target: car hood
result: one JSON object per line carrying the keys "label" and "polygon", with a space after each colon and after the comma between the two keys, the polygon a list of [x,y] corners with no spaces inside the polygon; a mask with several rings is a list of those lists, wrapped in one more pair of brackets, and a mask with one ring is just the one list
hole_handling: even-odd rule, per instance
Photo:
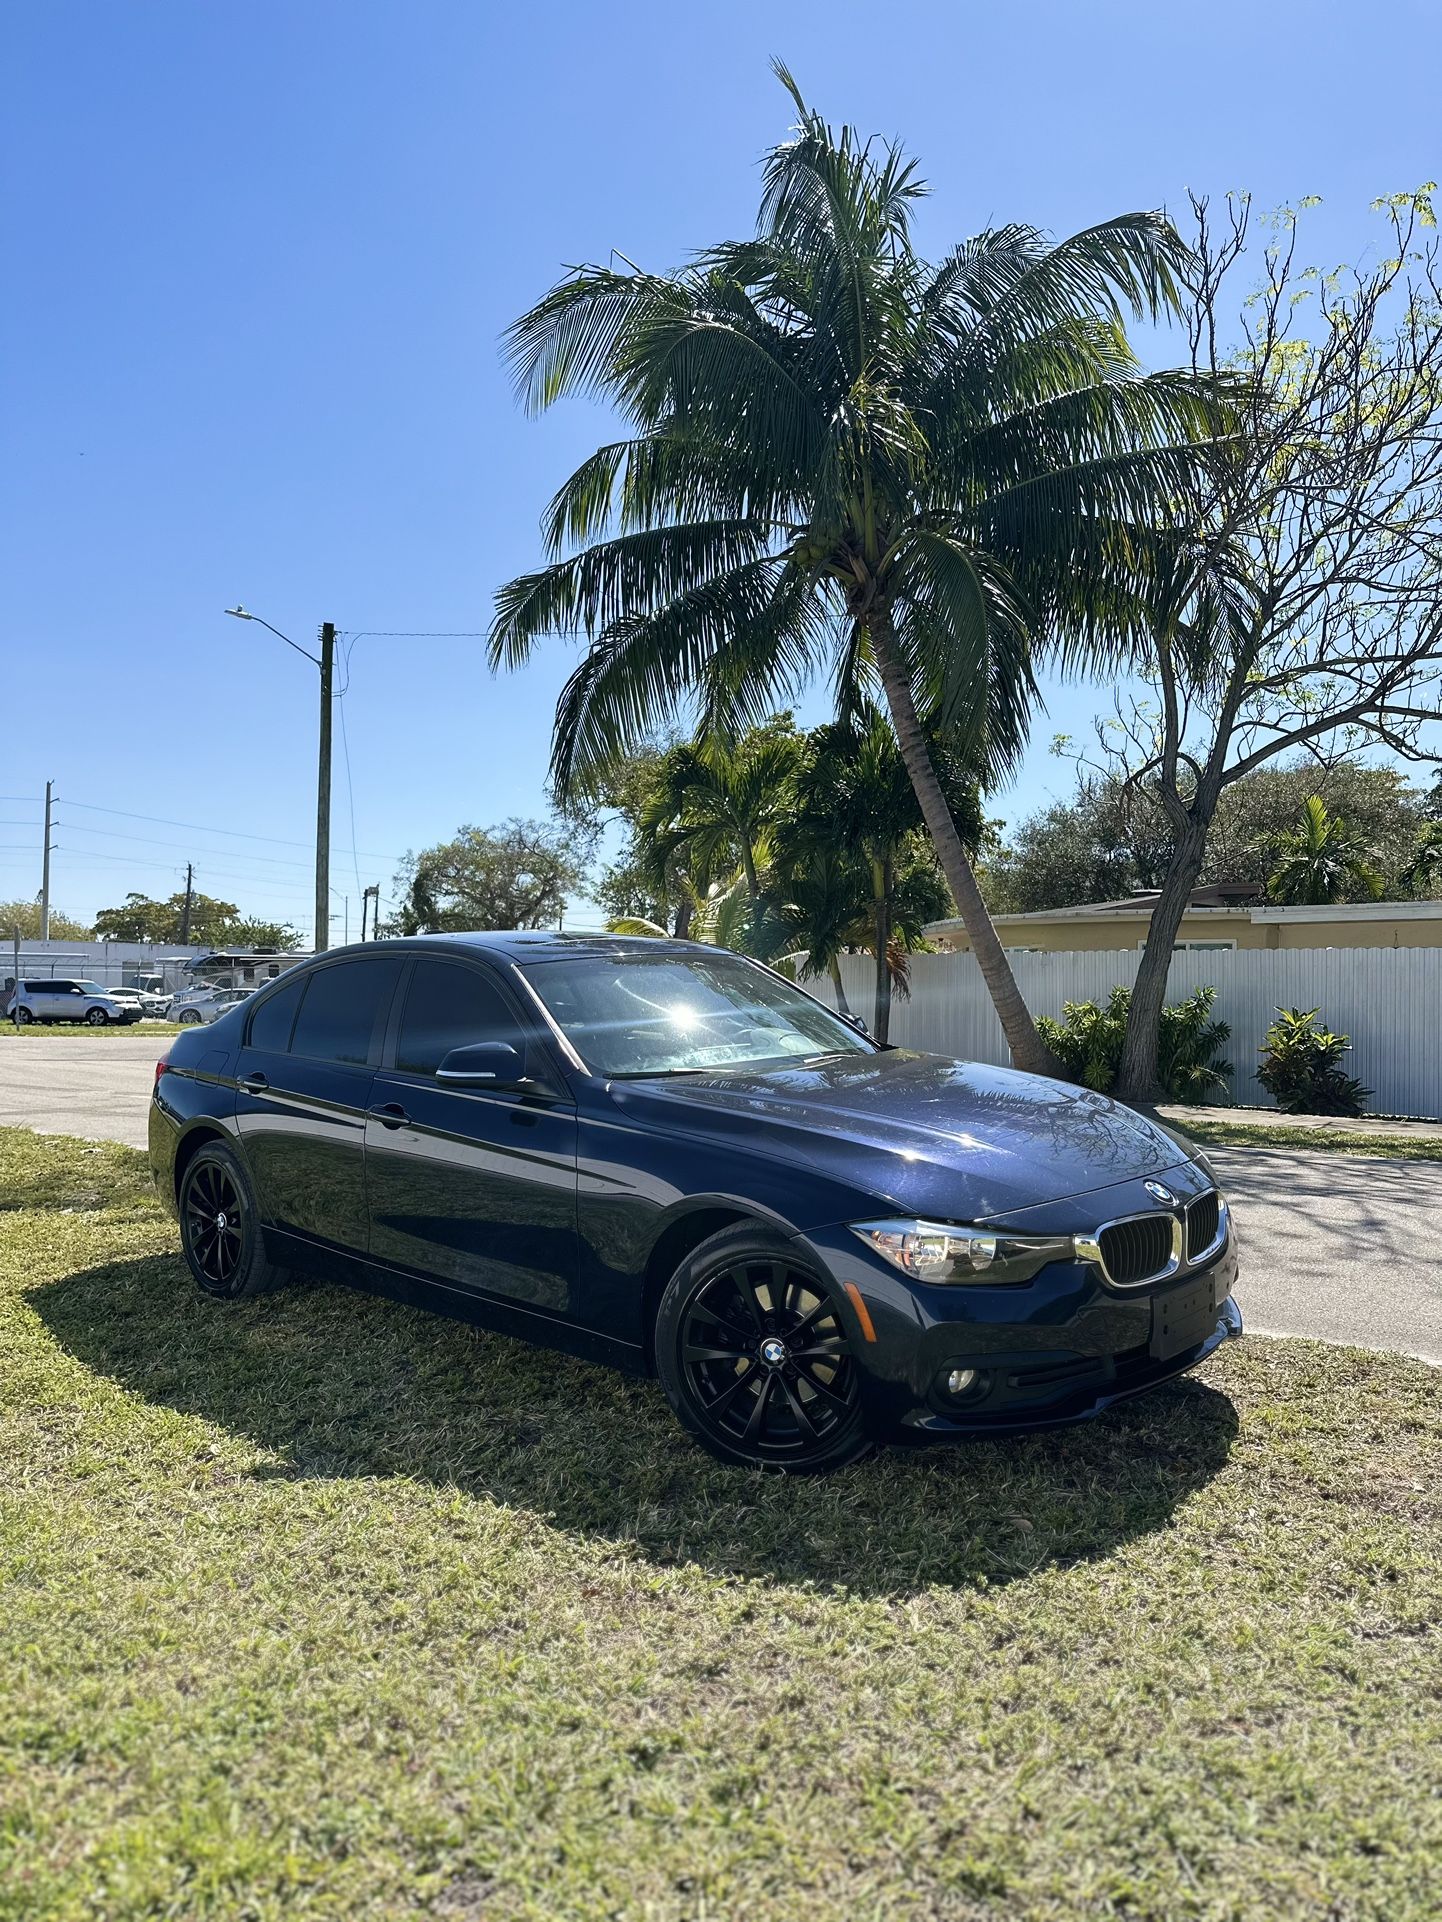
{"label": "car hood", "polygon": [[638,1120],[805,1165],[831,1179],[909,1212],[954,1220],[980,1220],[1158,1173],[1189,1158],[1170,1136],[1134,1112],[1091,1090],[994,1066],[899,1049],[759,1070],[731,1069],[694,1076],[611,1083],[613,1098]]}

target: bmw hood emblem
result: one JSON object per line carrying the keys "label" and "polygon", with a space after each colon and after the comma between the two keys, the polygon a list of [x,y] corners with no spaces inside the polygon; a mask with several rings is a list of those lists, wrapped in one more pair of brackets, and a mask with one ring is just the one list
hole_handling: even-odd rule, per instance
{"label": "bmw hood emblem", "polygon": [[1163,1206],[1170,1208],[1178,1205],[1178,1197],[1169,1188],[1159,1181],[1147,1180],[1144,1184],[1146,1190],[1151,1197]]}

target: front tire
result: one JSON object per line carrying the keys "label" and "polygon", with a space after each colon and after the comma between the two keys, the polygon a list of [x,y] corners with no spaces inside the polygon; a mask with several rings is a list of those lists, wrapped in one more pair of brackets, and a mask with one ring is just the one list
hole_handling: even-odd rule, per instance
{"label": "front tire", "polygon": [[183,1025],[199,1025],[202,1020],[200,1013],[191,1007],[181,1011],[178,1017],[178,1024]]}
{"label": "front tire", "polygon": [[253,1192],[247,1173],[232,1150],[220,1143],[205,1143],[185,1167],[178,1199],[182,1248],[198,1288],[210,1298],[231,1301],[249,1298],[277,1287],[286,1279],[285,1272],[267,1259]]}
{"label": "front tire", "polygon": [[25,1026],[31,1024],[34,1020],[33,1012],[28,1008],[22,1005],[16,1012],[19,1025]]}
{"label": "front tire", "polygon": [[865,1456],[873,1446],[863,1427],[859,1370],[833,1290],[783,1237],[743,1224],[708,1238],[679,1266],[661,1297],[655,1331],[656,1370],[678,1419],[711,1454],[728,1463],[789,1473],[826,1473]]}
{"label": "front tire", "polygon": [[108,1018],[103,1009],[97,1007],[88,1011],[85,1017],[85,1021],[87,1025],[98,1028],[107,1025]]}

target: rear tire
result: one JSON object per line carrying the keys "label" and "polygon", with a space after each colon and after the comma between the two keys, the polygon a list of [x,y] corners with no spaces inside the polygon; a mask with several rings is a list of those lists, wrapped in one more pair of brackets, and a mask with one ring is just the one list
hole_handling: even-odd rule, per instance
{"label": "rear tire", "polygon": [[833,1288],[783,1236],[744,1223],[707,1238],[676,1270],[661,1297],[655,1331],[656,1370],[680,1423],[715,1457],[730,1464],[797,1474],[829,1472],[862,1458],[874,1447],[863,1426],[860,1373]]}
{"label": "rear tire", "polygon": [[273,1290],[287,1279],[287,1273],[267,1259],[253,1189],[244,1167],[233,1151],[219,1142],[208,1142],[198,1149],[184,1170],[178,1197],[182,1249],[200,1292],[215,1299],[230,1301],[245,1299]]}
{"label": "rear tire", "polygon": [[191,1007],[181,1011],[177,1018],[180,1025],[200,1025],[202,1018],[200,1013]]}

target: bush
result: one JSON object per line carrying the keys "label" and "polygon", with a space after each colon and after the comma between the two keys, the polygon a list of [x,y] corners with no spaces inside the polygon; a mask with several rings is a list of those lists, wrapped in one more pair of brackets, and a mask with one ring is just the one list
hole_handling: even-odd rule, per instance
{"label": "bush", "polygon": [[[1163,1009],[1160,1022],[1158,1077],[1169,1099],[1196,1103],[1228,1095],[1232,1064],[1216,1058],[1230,1037],[1230,1026],[1211,1017],[1217,990],[1201,986],[1183,1000]],[[1132,990],[1120,985],[1113,989],[1104,1007],[1094,1002],[1069,1002],[1064,1005],[1062,1022],[1041,1016],[1036,1024],[1050,1048],[1072,1079],[1101,1092],[1110,1092],[1117,1076]]]}
{"label": "bush", "polygon": [[1341,1057],[1351,1049],[1350,1038],[1314,1026],[1319,1010],[1278,1009],[1276,1022],[1269,1028],[1261,1051],[1265,1059],[1255,1075],[1284,1112],[1358,1117],[1372,1091],[1341,1071]]}

